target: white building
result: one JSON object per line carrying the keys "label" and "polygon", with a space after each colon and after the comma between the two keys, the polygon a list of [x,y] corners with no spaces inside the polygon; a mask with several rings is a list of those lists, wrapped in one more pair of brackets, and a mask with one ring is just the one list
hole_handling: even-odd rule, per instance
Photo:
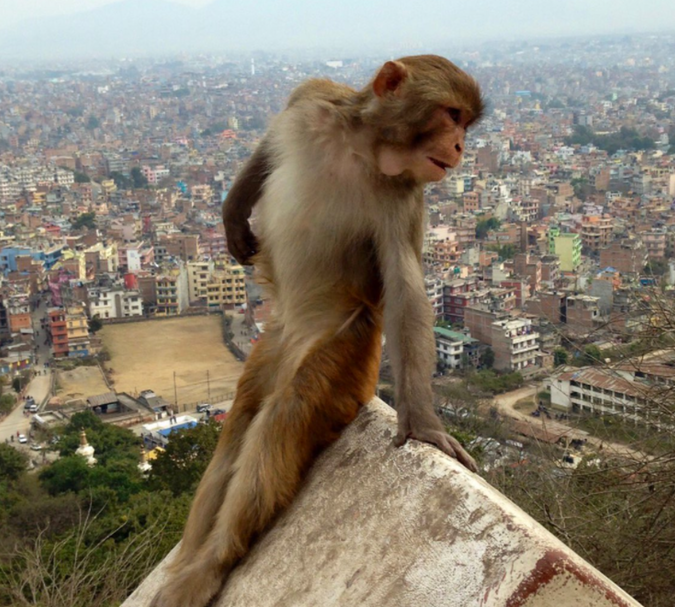
{"label": "white building", "polygon": [[142,303],[142,298],[139,292],[135,290],[129,291],[125,290],[122,286],[107,288],[93,288],[88,290],[89,302],[89,313],[92,318],[96,315],[101,319],[142,316],[143,312]]}

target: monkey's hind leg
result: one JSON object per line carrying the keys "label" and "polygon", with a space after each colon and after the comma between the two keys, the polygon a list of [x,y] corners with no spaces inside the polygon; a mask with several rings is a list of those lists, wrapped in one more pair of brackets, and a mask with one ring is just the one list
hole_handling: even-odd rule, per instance
{"label": "monkey's hind leg", "polygon": [[180,550],[170,567],[170,572],[178,571],[193,560],[197,552],[204,543],[215,522],[217,513],[224,501],[226,492],[233,475],[233,466],[240,451],[245,433],[260,408],[265,397],[271,393],[278,359],[278,331],[271,327],[256,345],[247,361],[242,375],[237,384],[235,399],[224,423],[217,447],[197,489],[184,532]]}
{"label": "monkey's hind leg", "polygon": [[298,491],[302,480],[318,451],[334,441],[345,426],[353,420],[362,404],[372,397],[379,363],[379,332],[371,321],[362,319],[353,323],[366,329],[365,342],[358,337],[365,333],[356,331],[353,326],[339,336],[326,340],[307,355],[295,375],[269,397],[248,428],[222,505],[207,540],[191,561],[173,576],[162,590],[158,607],[203,607],[219,590],[227,574],[247,552],[253,539],[266,528],[275,515],[289,504]]}

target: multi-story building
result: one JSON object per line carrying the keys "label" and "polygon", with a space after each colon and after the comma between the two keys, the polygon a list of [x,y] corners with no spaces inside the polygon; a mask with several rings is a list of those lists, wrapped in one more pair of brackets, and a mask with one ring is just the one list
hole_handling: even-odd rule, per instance
{"label": "multi-story building", "polygon": [[590,331],[597,327],[601,321],[601,315],[599,305],[599,298],[586,295],[567,295],[565,302],[564,317],[568,328],[574,331],[581,332]]}
{"label": "multi-story building", "polygon": [[190,303],[199,300],[207,301],[208,291],[208,286],[214,271],[214,261],[210,260],[192,261],[187,263],[189,298]]}
{"label": "multi-story building", "polygon": [[246,302],[245,275],[243,267],[237,264],[233,264],[220,262],[214,271],[212,277],[207,286],[207,307],[212,310],[225,309],[231,309]]}
{"label": "multi-story building", "polygon": [[597,253],[603,248],[607,247],[611,243],[614,225],[612,217],[607,215],[592,215],[582,217],[581,237],[583,248],[590,252]]}
{"label": "multi-story building", "polygon": [[558,256],[560,264],[559,267],[562,272],[574,272],[579,266],[581,262],[582,240],[579,234],[566,232],[561,232],[559,228],[555,227],[551,227],[548,234],[549,242],[549,253]]}
{"label": "multi-story building", "polygon": [[626,275],[641,273],[648,260],[648,255],[647,250],[642,241],[634,238],[632,239],[626,239],[612,243],[607,247],[600,250],[600,269],[611,267]]}
{"label": "multi-story building", "polygon": [[514,272],[517,277],[526,279],[529,287],[529,291],[528,296],[533,295],[540,290],[542,277],[542,265],[541,260],[527,253],[520,253],[515,256],[513,264]]}
{"label": "multi-story building", "polygon": [[551,406],[555,409],[566,412],[612,415],[618,415],[634,421],[642,421],[651,414],[655,414],[654,408],[645,406],[649,399],[649,390],[654,388],[649,384],[636,380],[634,371],[588,367],[560,373],[551,378]]}
{"label": "multi-story building", "polygon": [[52,350],[52,354],[54,358],[64,357],[68,355],[68,333],[66,321],[66,311],[62,308],[53,308],[48,310],[49,321],[48,328]]}
{"label": "multi-story building", "polygon": [[464,333],[439,327],[434,327],[434,333],[436,342],[437,360],[447,368],[457,369],[463,366],[463,358],[469,364],[476,367],[479,361],[480,345],[479,341]]}
{"label": "multi-story building", "polygon": [[488,292],[488,289],[478,290],[478,280],[474,277],[463,279],[457,279],[446,282],[443,288],[443,315],[444,319],[454,324],[462,324],[464,320],[464,312],[467,307],[473,305],[486,296]]}
{"label": "multi-story building", "polygon": [[540,356],[539,344],[540,338],[539,332],[533,324],[531,319],[506,319],[495,321],[492,325],[492,346],[495,356],[494,369],[508,371],[522,371],[535,370]]}
{"label": "multi-story building", "polygon": [[8,327],[11,333],[17,333],[24,329],[31,329],[32,323],[30,312],[30,304],[27,298],[23,297],[10,297],[6,303]]}
{"label": "multi-story building", "polygon": [[427,297],[431,303],[435,318],[442,318],[443,314],[443,281],[436,277],[432,276],[426,276],[424,280]]}
{"label": "multi-story building", "polygon": [[82,306],[71,306],[66,309],[65,320],[66,324],[67,336],[68,357],[77,357],[88,356],[90,352],[90,342],[87,318]]}
{"label": "multi-story building", "polygon": [[122,285],[113,287],[95,288],[88,289],[89,309],[89,313],[91,317],[97,316],[102,319],[132,317],[143,315],[142,299],[139,291],[135,290],[126,290]]}
{"label": "multi-story building", "polygon": [[166,235],[161,235],[155,246],[155,256],[157,261],[161,263],[170,259],[180,259],[186,262],[198,260],[200,256],[200,251],[199,236],[179,233],[174,233]]}
{"label": "multi-story building", "polygon": [[187,272],[184,263],[173,267],[163,268],[161,272],[156,278],[156,315],[161,316],[171,316],[178,315],[189,306],[189,294]]}
{"label": "multi-story building", "polygon": [[652,227],[650,230],[640,233],[640,237],[645,246],[649,259],[662,260],[666,257],[667,239],[667,232],[665,228]]}
{"label": "multi-story building", "polygon": [[104,243],[100,242],[84,250],[85,258],[88,275],[94,275],[100,273],[116,273],[119,266],[119,259],[116,242]]}

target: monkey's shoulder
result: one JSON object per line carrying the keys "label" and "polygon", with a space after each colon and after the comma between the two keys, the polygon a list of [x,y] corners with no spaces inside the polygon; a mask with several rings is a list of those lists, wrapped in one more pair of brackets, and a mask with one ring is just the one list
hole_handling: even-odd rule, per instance
{"label": "monkey's shoulder", "polygon": [[289,98],[287,109],[292,108],[298,104],[303,104],[320,102],[340,106],[353,97],[356,91],[347,85],[335,82],[328,79],[311,79],[304,82],[294,89]]}

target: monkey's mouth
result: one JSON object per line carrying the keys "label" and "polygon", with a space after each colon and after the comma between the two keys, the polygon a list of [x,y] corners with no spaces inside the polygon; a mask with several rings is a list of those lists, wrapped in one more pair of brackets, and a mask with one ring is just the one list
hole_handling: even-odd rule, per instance
{"label": "monkey's mouth", "polygon": [[428,156],[428,160],[443,170],[445,170],[452,167],[448,164],[434,158]]}

